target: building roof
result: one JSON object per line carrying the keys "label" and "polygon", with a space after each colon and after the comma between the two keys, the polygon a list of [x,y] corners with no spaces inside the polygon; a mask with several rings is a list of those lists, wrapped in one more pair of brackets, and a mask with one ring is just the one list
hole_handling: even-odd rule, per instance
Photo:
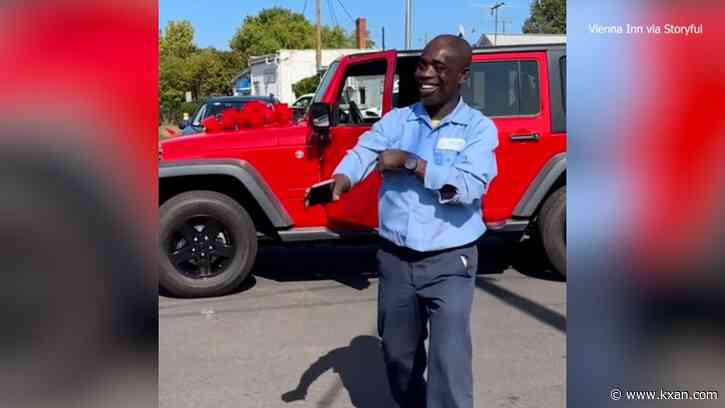
{"label": "building roof", "polygon": [[[255,56],[251,56],[247,59],[250,66],[254,64],[274,58],[276,58],[283,54],[294,52],[295,53],[315,53],[316,49],[281,49],[274,53]],[[346,54],[352,54],[376,51],[379,50],[371,49],[343,48],[338,49],[335,48],[331,49],[321,49],[322,53]]]}
{"label": "building roof", "polygon": [[234,83],[242,77],[242,76],[250,74],[251,70],[250,68],[246,68],[234,77],[231,81],[231,83]]}

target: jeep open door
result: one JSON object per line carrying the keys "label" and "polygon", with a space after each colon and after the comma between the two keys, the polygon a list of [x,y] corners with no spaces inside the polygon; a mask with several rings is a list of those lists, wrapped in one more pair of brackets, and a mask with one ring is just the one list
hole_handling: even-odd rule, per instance
{"label": "jeep open door", "polygon": [[[391,109],[392,94],[396,57],[395,50],[371,55],[354,55],[342,59],[328,91],[323,100],[331,106],[330,139],[321,155],[321,179],[329,178],[348,150],[354,147],[360,135],[369,130],[373,124]],[[326,206],[327,220],[327,227],[332,230],[346,231],[357,230],[370,230],[378,226],[377,202],[380,180],[378,172],[373,172],[369,177],[343,196],[339,201]]]}

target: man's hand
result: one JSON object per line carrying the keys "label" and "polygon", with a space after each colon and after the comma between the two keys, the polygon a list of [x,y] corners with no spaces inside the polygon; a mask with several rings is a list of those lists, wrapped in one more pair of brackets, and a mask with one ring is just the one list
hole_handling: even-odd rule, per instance
{"label": "man's hand", "polygon": [[345,193],[351,189],[351,182],[347,176],[343,174],[335,174],[333,177],[334,182],[333,186],[332,195],[333,201],[338,201],[343,193]]}
{"label": "man's hand", "polygon": [[391,150],[386,150],[380,153],[378,157],[378,170],[382,173],[385,171],[396,171],[402,169],[405,162],[409,155],[407,152],[401,150],[393,149],[389,149]]}
{"label": "man's hand", "polygon": [[292,390],[282,394],[281,399],[285,402],[289,403],[290,402],[296,401],[305,400],[307,392],[298,388],[293,390]]}
{"label": "man's hand", "polygon": [[[350,190],[352,186],[351,182],[347,176],[342,174],[336,174],[333,176],[332,195],[332,201],[338,201],[342,194]],[[309,187],[305,192],[304,202],[307,209],[308,205],[310,193]]]}

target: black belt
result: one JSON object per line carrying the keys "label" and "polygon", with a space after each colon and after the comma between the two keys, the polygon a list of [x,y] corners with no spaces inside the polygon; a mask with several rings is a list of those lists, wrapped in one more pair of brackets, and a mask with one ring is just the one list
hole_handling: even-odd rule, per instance
{"label": "black belt", "polygon": [[455,247],[431,251],[419,251],[409,248],[399,246],[386,239],[382,238],[381,237],[380,242],[381,249],[407,261],[421,260],[426,258],[461,249],[472,247],[476,245],[477,240],[467,244]]}

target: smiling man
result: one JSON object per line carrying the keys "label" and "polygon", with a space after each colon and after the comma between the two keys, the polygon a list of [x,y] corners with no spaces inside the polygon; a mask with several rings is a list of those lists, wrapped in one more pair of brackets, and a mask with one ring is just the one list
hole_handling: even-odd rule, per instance
{"label": "smiling man", "polygon": [[[378,254],[379,267],[378,330],[381,337],[388,378],[394,397],[402,408],[473,408],[472,352],[470,318],[477,263],[476,241],[486,231],[482,218],[481,199],[497,172],[494,151],[498,143],[497,132],[493,122],[463,102],[459,91],[469,74],[472,52],[468,42],[455,36],[441,35],[432,40],[424,49],[415,73],[421,98],[419,103],[391,111],[360,138],[358,143],[343,159],[334,172],[333,196],[337,199],[377,168],[383,177],[379,199],[379,230],[383,243]],[[429,353],[425,351],[424,341],[428,334],[428,324],[430,328]],[[427,365],[427,383],[423,375]]]}

